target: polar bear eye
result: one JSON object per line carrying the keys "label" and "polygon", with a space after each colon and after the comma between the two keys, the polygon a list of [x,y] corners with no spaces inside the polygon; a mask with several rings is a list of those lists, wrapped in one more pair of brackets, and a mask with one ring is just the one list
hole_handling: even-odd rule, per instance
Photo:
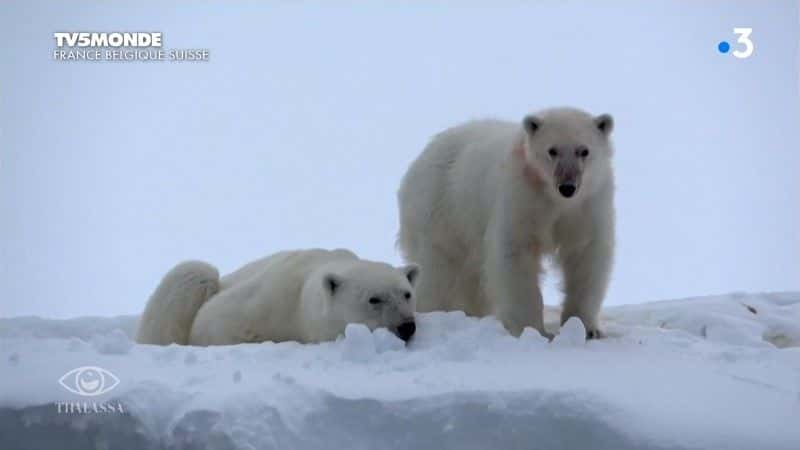
{"label": "polar bear eye", "polygon": [[372,297],[368,300],[370,304],[375,305],[376,305],[381,303],[381,299],[377,297]]}
{"label": "polar bear eye", "polygon": [[579,148],[576,152],[580,157],[584,158],[588,157],[589,153],[589,151],[587,148],[583,147],[581,148]]}
{"label": "polar bear eye", "polygon": [[404,294],[404,298],[407,300],[411,298],[411,293],[409,292],[405,292]]}
{"label": "polar bear eye", "polygon": [[552,157],[556,157],[558,154],[558,150],[555,148],[550,148],[548,151],[549,156]]}

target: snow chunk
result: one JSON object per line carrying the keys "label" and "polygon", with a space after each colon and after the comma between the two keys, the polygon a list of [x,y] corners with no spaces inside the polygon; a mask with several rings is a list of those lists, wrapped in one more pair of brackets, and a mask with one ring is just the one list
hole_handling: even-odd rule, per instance
{"label": "snow chunk", "polygon": [[134,345],[133,341],[120,329],[115,329],[106,334],[97,334],[92,336],[91,343],[93,347],[98,353],[105,354],[118,354],[120,355],[128,353]]}
{"label": "snow chunk", "polygon": [[372,333],[375,345],[376,353],[383,353],[391,351],[397,351],[405,349],[405,342],[385,328],[378,328]]}
{"label": "snow chunk", "polygon": [[407,344],[385,328],[379,328],[371,332],[366,325],[353,323],[346,326],[344,339],[339,342],[342,347],[342,359],[355,362],[365,362],[369,361],[379,354],[396,351],[403,350]]}
{"label": "snow chunk", "polygon": [[586,342],[586,330],[582,321],[576,317],[570,317],[561,328],[558,335],[555,336],[553,343],[556,346],[575,346],[584,345]]}
{"label": "snow chunk", "polygon": [[357,324],[351,323],[346,326],[344,339],[341,341],[342,347],[342,357],[346,360],[358,362],[366,362],[373,358],[377,352],[372,334],[367,326],[363,324]]}
{"label": "snow chunk", "polygon": [[525,327],[519,338],[519,341],[526,346],[533,347],[542,347],[549,343],[549,340],[545,337],[537,330],[531,327]]}

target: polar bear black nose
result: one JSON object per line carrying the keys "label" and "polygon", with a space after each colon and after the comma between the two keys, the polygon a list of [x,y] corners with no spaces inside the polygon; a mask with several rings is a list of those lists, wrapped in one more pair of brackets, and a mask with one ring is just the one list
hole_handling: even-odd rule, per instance
{"label": "polar bear black nose", "polygon": [[408,341],[414,334],[416,329],[415,322],[406,322],[397,327],[397,335],[404,341]]}
{"label": "polar bear black nose", "polygon": [[561,194],[563,196],[567,198],[569,198],[574,195],[574,194],[576,190],[576,186],[572,184],[562,184],[558,186],[558,190]]}

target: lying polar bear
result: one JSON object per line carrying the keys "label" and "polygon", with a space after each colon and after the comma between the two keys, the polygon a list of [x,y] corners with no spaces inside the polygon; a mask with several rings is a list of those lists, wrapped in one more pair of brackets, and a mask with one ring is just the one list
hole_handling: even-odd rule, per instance
{"label": "lying polar bear", "polygon": [[247,342],[280,341],[316,342],[332,340],[342,333],[348,323],[363,323],[371,329],[385,327],[405,341],[409,340],[415,332],[414,314],[416,302],[414,286],[420,270],[414,263],[397,269],[384,263],[361,260],[351,251],[313,249],[281,252],[253,262],[220,279],[217,269],[205,262],[193,261],[181,263],[167,273],[149,300],[139,323],[137,342],[145,344],[223,345]]}

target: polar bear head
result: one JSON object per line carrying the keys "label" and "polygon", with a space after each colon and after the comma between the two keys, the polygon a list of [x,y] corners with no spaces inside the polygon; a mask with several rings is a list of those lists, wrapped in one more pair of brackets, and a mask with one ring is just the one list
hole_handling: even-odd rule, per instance
{"label": "polar bear head", "polygon": [[593,116],[581,110],[570,108],[554,108],[531,114],[523,119],[524,136],[519,151],[524,153],[525,175],[530,182],[539,186],[556,198],[567,201],[589,195],[610,178],[612,147],[609,136],[613,129],[614,122],[612,116],[605,114]]}
{"label": "polar bear head", "polygon": [[325,314],[328,319],[340,324],[353,323],[361,323],[366,325],[372,330],[385,327],[404,341],[408,341],[414,335],[416,328],[414,315],[416,308],[416,297],[414,287],[420,271],[419,267],[414,264],[396,268],[384,263],[359,260],[336,272],[328,272],[323,277],[323,285],[325,293]]}

